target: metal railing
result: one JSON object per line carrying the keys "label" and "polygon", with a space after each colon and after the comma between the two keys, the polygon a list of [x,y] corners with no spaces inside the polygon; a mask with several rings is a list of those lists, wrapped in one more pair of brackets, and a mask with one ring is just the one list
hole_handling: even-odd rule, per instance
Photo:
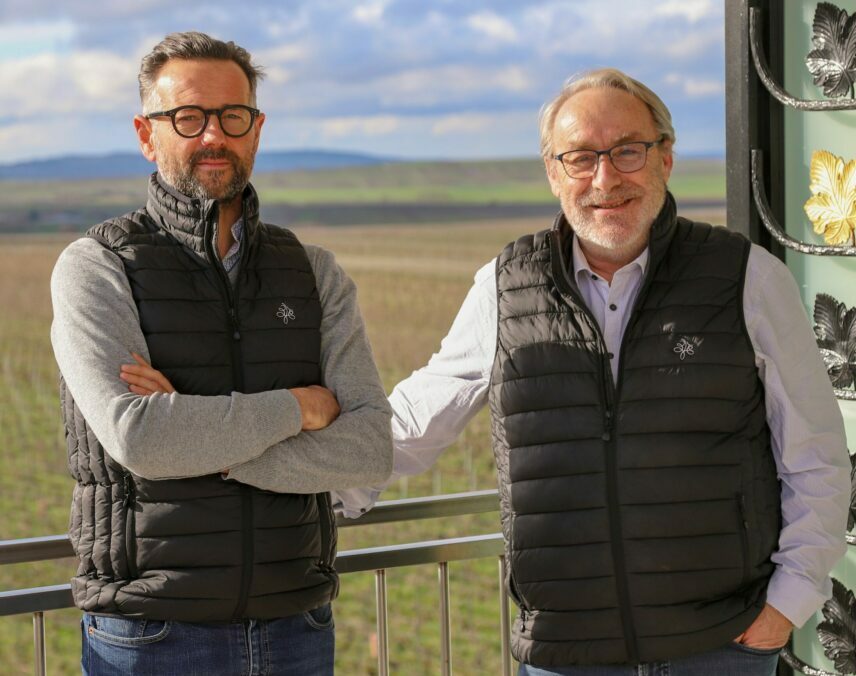
{"label": "metal railing", "polygon": [[[512,663],[509,645],[510,623],[508,600],[504,584],[506,574],[502,535],[495,533],[352,550],[339,553],[336,560],[336,570],[342,574],[369,571],[375,572],[376,617],[379,676],[389,676],[389,649],[386,571],[391,568],[434,563],[438,565],[438,586],[441,641],[441,673],[445,676],[452,674],[451,626],[449,576],[449,562],[494,556],[498,557],[500,624],[503,676],[511,676]],[[498,497],[496,489],[475,492],[378,502],[374,509],[355,520],[339,517],[336,524],[343,528],[434,518],[468,515],[498,511]],[[41,587],[0,592],[0,616],[33,613],[35,672],[38,676],[46,675],[46,656],[44,612],[74,607],[69,583]],[[66,534],[43,537],[0,541],[0,565],[50,560],[75,556]]]}

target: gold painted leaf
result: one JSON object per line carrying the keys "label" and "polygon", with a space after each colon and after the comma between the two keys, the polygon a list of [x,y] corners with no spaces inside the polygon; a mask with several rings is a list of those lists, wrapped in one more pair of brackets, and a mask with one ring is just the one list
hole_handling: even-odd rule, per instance
{"label": "gold painted leaf", "polygon": [[812,223],[816,233],[823,235],[827,243],[831,245],[846,244],[851,241],[856,230],[856,160],[850,161],[845,166],[843,159],[825,150],[813,152],[810,169],[810,189],[813,195],[804,205],[805,211]]}

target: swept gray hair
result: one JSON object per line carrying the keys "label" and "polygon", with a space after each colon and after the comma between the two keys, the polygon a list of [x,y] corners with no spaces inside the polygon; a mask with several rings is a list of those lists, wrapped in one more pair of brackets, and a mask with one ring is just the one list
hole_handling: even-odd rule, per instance
{"label": "swept gray hair", "polygon": [[169,34],[142,59],[138,78],[140,96],[144,112],[151,112],[151,107],[156,104],[155,84],[159,72],[170,59],[209,59],[234,61],[243,71],[249,81],[251,105],[256,106],[256,91],[258,81],[264,77],[263,68],[252,63],[252,58],[249,52],[231,41],[225,42],[200,32],[190,31]]}
{"label": "swept gray hair", "polygon": [[625,91],[641,100],[649,108],[659,135],[663,136],[673,144],[676,139],[670,112],[659,96],[645,85],[617,69],[611,68],[603,68],[583,72],[573,76],[567,80],[558,95],[542,107],[539,115],[540,135],[540,152],[546,160],[553,154],[553,129],[557,114],[567,100],[580,91],[593,88],[613,88]]}

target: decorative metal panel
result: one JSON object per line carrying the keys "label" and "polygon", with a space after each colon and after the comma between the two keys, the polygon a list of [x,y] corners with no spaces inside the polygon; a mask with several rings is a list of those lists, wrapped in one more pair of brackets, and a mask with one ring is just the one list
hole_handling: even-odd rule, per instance
{"label": "decorative metal panel", "polygon": [[[738,198],[729,197],[729,224],[742,229],[741,221],[760,223],[762,227],[752,230],[753,241],[773,247],[772,243],[809,256],[856,257],[856,165],[836,156],[836,148],[817,152],[812,156],[810,185],[803,200],[805,212],[821,240],[815,243],[802,241],[786,232],[782,194],[785,189],[783,148],[789,148],[783,131],[770,121],[786,107],[801,112],[856,111],[856,17],[832,3],[822,2],[815,5],[811,27],[811,48],[804,51],[804,77],[817,89],[817,99],[797,98],[779,83],[784,82],[784,12],[801,12],[806,4],[789,0],[726,0],[726,20],[727,70],[738,86],[728,88],[729,130],[729,178],[736,178],[727,186]],[[808,676],[833,676],[856,673],[856,596],[840,580],[833,578],[833,593],[822,609],[823,621],[817,625],[816,638],[836,672],[818,668],[797,657],[789,647],[783,650],[779,674],[790,668]],[[837,398],[856,401],[856,310],[827,293],[817,293],[814,308],[814,333]],[[856,519],[856,462],[851,455],[851,498],[846,539],[849,546],[856,546],[856,536],[852,533]],[[753,213],[740,199],[747,183],[750,188]],[[742,124],[735,125],[735,107],[744,115]],[[789,193],[789,209],[794,210],[794,192]],[[743,67],[749,71],[746,76],[734,69]],[[796,221],[801,232],[806,222]],[[740,37],[728,33],[739,29]],[[734,19],[739,13],[741,26]]]}

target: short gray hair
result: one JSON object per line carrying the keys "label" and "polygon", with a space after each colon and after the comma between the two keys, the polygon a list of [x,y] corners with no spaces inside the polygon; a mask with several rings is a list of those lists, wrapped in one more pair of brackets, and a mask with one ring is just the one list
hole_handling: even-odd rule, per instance
{"label": "short gray hair", "polygon": [[658,134],[674,144],[676,139],[670,112],[659,96],[645,85],[617,69],[611,68],[603,68],[583,72],[569,78],[557,96],[542,107],[539,117],[540,133],[540,149],[542,156],[546,159],[552,155],[553,128],[557,114],[567,100],[580,91],[593,88],[612,88],[624,91],[636,97],[646,104],[652,115]]}
{"label": "short gray hair", "polygon": [[250,91],[250,104],[256,105],[257,82],[265,76],[262,68],[252,63],[252,58],[249,52],[231,41],[225,42],[200,32],[190,31],[169,34],[142,59],[138,78],[141,101],[144,109],[152,105],[158,73],[170,59],[209,59],[233,61],[242,69],[248,80]]}

